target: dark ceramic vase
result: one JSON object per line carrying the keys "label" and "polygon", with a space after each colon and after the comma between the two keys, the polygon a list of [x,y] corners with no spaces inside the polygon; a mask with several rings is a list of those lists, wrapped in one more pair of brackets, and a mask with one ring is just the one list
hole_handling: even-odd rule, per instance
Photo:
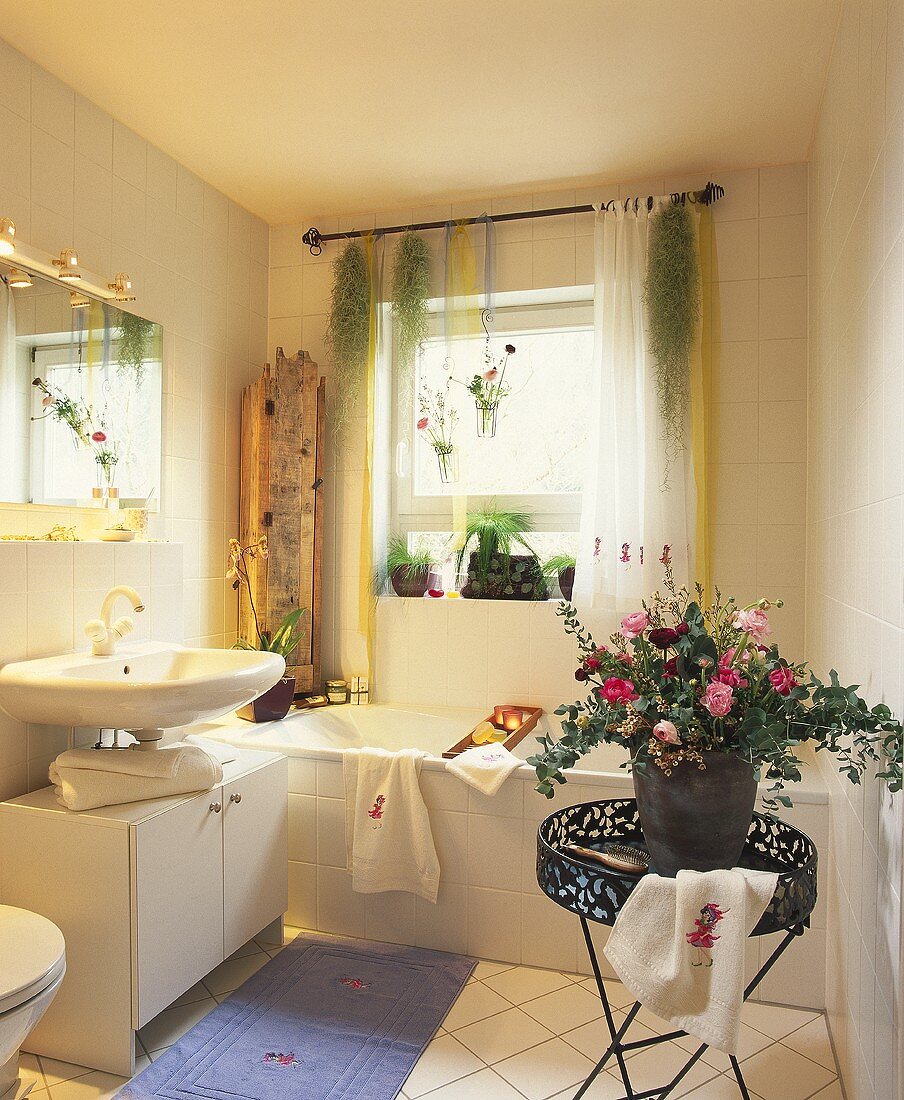
{"label": "dark ceramic vase", "polygon": [[236,711],[237,716],[243,719],[254,722],[261,722],[279,720],[286,716],[293,702],[296,682],[294,677],[284,677],[260,696]]}
{"label": "dark ceramic vase", "polygon": [[559,586],[562,596],[566,601],[571,602],[572,598],[575,578],[575,566],[569,566],[559,572],[558,577]]}
{"label": "dark ceramic vase", "polygon": [[705,770],[700,770],[694,762],[681,761],[668,776],[654,763],[648,763],[643,773],[635,772],[633,777],[640,820],[655,872],[666,877],[675,877],[680,869],[707,871],[735,867],[741,855],[752,820],[757,790],[752,766],[735,754],[704,751]]}
{"label": "dark ceramic vase", "polygon": [[428,588],[429,580],[429,573],[423,571],[410,574],[408,566],[399,566],[392,572],[390,579],[392,587],[396,594],[401,597],[423,598]]}

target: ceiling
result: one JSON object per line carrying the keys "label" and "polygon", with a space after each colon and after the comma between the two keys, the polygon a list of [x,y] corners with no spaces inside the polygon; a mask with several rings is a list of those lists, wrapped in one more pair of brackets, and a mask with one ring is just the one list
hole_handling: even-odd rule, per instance
{"label": "ceiling", "polygon": [[10,43],[272,225],[319,214],[388,209],[574,181],[631,179],[672,173],[806,160],[835,27],[839,0],[443,0],[132,0],[101,0],[63,4],[56,0],[0,0],[0,32]]}

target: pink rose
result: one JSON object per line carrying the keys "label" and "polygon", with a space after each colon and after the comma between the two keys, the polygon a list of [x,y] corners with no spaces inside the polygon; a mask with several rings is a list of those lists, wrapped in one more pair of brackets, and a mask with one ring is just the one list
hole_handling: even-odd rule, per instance
{"label": "pink rose", "polygon": [[718,682],[733,687],[731,688],[748,686],[748,680],[742,676],[738,670],[721,665],[714,674],[713,679]]}
{"label": "pink rose", "polygon": [[51,406],[54,402],[53,396],[47,395],[42,400],[42,406],[46,408]]}
{"label": "pink rose", "polygon": [[653,727],[653,735],[662,742],[670,744],[680,745],[681,743],[676,726],[670,721],[666,720],[662,720]]}
{"label": "pink rose", "polygon": [[485,381],[491,382],[495,380],[499,372],[495,367],[491,369],[486,371],[482,376]]}
{"label": "pink rose", "polygon": [[789,667],[782,665],[770,672],[768,678],[773,688],[779,695],[788,696],[793,688],[799,685],[792,671]]}
{"label": "pink rose", "polygon": [[426,429],[429,423],[428,417],[424,416],[417,421],[416,427],[420,431]]}
{"label": "pink rose", "polygon": [[636,700],[640,696],[636,693],[633,681],[610,676],[604,683],[598,693],[612,706],[621,702],[628,702]]}
{"label": "pink rose", "polygon": [[771,631],[766,613],[758,608],[737,611],[734,620],[735,628],[747,634],[758,642],[762,641]]}
{"label": "pink rose", "polygon": [[[733,664],[736,654],[736,647],[729,647],[719,659],[719,668],[728,668]],[[742,663],[750,662],[751,657],[751,650],[745,649],[740,659]]]}
{"label": "pink rose", "polygon": [[733,704],[733,690],[731,686],[717,681],[709,681],[703,701],[705,707],[713,717],[722,717],[728,714]]}
{"label": "pink rose", "polygon": [[616,655],[616,660],[626,665],[630,666],[634,663],[632,655],[623,652]]}
{"label": "pink rose", "polygon": [[625,638],[630,640],[639,636],[649,625],[649,617],[647,613],[643,611],[639,611],[630,614],[621,620],[621,631]]}

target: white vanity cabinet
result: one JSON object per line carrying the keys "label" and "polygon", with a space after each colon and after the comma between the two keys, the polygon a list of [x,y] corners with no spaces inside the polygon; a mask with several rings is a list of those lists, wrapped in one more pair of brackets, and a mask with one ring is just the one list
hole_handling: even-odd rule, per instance
{"label": "white vanity cabinet", "polygon": [[206,792],[74,813],[57,806],[50,787],[0,804],[0,901],[41,913],[59,926],[66,940],[67,974],[58,994],[25,1046],[29,1051],[122,1075],[134,1071],[134,1033],[244,943],[283,915],[287,907],[287,759],[278,754],[241,750],[236,761],[224,765],[223,784]]}

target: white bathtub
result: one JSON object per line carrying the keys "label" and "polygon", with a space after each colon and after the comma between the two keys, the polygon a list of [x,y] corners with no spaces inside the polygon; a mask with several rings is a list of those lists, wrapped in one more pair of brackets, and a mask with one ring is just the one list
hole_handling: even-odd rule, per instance
{"label": "white bathtub", "polygon": [[[252,724],[229,716],[190,731],[239,746],[281,752],[289,758],[289,923],[327,933],[403,943],[535,966],[588,973],[589,967],[577,919],[560,909],[538,890],[535,871],[537,825],[546,815],[563,806],[596,799],[632,797],[632,777],[619,767],[626,755],[616,746],[601,746],[583,759],[551,801],[537,794],[534,769],[523,763],[492,799],[477,793],[448,771],[441,755],[487,714],[482,710],[373,704],[364,707],[342,706],[297,712],[279,722]],[[420,783],[441,868],[440,892],[436,906],[404,893],[354,894],[346,868],[345,809],[342,757],[345,749],[365,746],[398,749],[417,746],[427,752]],[[820,906],[814,915],[814,926],[791,947],[760,990],[764,999],[816,1008],[825,1007],[821,983],[826,947],[824,917]],[[823,853],[828,842],[826,791],[812,768],[807,783],[795,789],[795,809],[790,818],[812,836]],[[753,967],[771,944],[749,941],[748,966]],[[514,751],[523,760],[537,750],[534,731]],[[555,715],[543,715],[536,733],[559,728]],[[601,946],[605,929],[593,930]]]}

